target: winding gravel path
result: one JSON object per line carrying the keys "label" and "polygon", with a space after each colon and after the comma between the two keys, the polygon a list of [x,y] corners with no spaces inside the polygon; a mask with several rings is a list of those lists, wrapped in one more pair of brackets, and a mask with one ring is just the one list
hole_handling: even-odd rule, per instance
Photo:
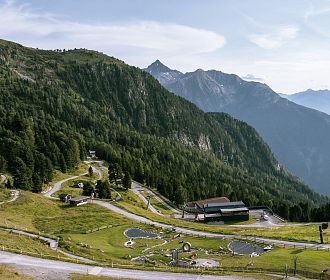
{"label": "winding gravel path", "polygon": [[[141,194],[141,190],[143,191],[145,190],[141,188],[141,185],[133,181],[131,185],[131,191],[139,197],[142,202],[146,205],[148,205],[148,200]],[[164,215],[158,211],[154,208],[152,204],[150,202],[148,209],[149,210],[154,213],[160,215]]]}
{"label": "winding gravel path", "polygon": [[[132,184],[132,190],[137,194],[134,190],[141,191],[141,190],[147,193],[151,196],[153,197],[165,207],[171,211],[176,214],[182,214],[181,212],[177,210],[172,207],[162,199],[155,193],[141,184],[137,182],[133,181]],[[141,197],[142,196],[144,198],[143,196],[138,194],[140,198],[146,203],[146,199],[143,200]],[[156,209],[157,214],[159,214],[159,213]],[[151,209],[151,207],[149,205],[150,211]],[[153,210],[152,211],[152,212],[156,213]],[[153,206],[152,208],[154,208]]]}
{"label": "winding gravel path", "polygon": [[66,182],[80,177],[85,175],[89,173],[87,172],[84,173],[76,176],[73,176],[69,178],[64,179],[54,184],[54,187],[42,194],[45,196],[49,198],[58,200],[60,199],[52,196],[52,195],[61,189],[62,185],[62,184]]}
{"label": "winding gravel path", "polygon": [[0,205],[6,203],[15,202],[13,201],[17,200],[20,195],[20,191],[18,190],[10,190],[13,195],[12,194],[12,198],[6,201],[0,202]]}

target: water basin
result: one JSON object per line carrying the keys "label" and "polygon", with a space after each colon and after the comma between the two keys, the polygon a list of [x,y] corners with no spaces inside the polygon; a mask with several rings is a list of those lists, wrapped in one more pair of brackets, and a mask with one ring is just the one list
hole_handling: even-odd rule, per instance
{"label": "water basin", "polygon": [[248,243],[243,241],[235,240],[236,241],[232,241],[228,246],[230,251],[231,251],[235,254],[242,255],[251,255],[255,256],[260,255],[265,252],[264,248],[256,244]]}
{"label": "water basin", "polygon": [[149,238],[154,239],[159,238],[159,236],[158,234],[150,233],[138,228],[130,228],[126,230],[125,229],[124,235],[129,238]]}

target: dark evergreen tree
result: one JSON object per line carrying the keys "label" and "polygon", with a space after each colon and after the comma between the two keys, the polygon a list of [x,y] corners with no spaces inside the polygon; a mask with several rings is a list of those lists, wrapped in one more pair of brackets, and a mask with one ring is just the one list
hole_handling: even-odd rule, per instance
{"label": "dark evergreen tree", "polygon": [[90,177],[93,177],[93,172],[94,174],[92,166],[89,166],[88,173]]}
{"label": "dark evergreen tree", "polygon": [[111,199],[111,187],[109,182],[107,179],[106,181],[98,180],[96,186],[96,192],[97,194],[100,199]]}
{"label": "dark evergreen tree", "polygon": [[2,156],[0,154],[0,173],[2,173],[6,171],[7,167],[7,163],[6,159]]}
{"label": "dark evergreen tree", "polygon": [[31,175],[31,170],[29,169],[21,158],[16,158],[13,163],[13,167],[14,171],[13,173],[14,183],[14,188],[19,189],[26,190],[30,190],[32,186]]}
{"label": "dark evergreen tree", "polygon": [[122,183],[124,188],[127,190],[131,188],[132,180],[130,175],[129,172],[126,171],[124,174],[124,177]]}
{"label": "dark evergreen tree", "polygon": [[83,193],[81,193],[85,196],[91,196],[93,192],[95,195],[95,191],[94,186],[91,182],[87,181],[85,183],[84,181],[83,189]]}
{"label": "dark evergreen tree", "polygon": [[42,191],[42,187],[43,187],[42,181],[38,174],[34,173],[36,174],[33,174],[32,178],[32,182],[33,184],[31,190],[32,192],[39,193]]}

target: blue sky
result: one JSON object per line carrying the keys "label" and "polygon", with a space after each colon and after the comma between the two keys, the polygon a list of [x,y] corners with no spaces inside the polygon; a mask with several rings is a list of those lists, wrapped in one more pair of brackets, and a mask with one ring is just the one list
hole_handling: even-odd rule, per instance
{"label": "blue sky", "polygon": [[129,64],[144,68],[158,58],[169,67],[183,71],[193,71],[198,68],[219,70],[240,75],[248,80],[255,80],[267,83],[277,92],[290,93],[301,91],[310,88],[317,89],[330,88],[330,0],[202,0],[95,0],[91,1],[77,0],[26,0],[6,1],[0,0],[0,38],[15,41],[27,46],[50,49],[83,47],[98,50],[123,60]]}

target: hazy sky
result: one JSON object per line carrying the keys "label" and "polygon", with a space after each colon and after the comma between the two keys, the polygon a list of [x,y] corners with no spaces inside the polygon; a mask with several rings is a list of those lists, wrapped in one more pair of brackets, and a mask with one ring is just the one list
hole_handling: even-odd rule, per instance
{"label": "hazy sky", "polygon": [[27,46],[50,49],[83,47],[98,50],[123,60],[129,64],[141,67],[145,67],[158,58],[169,67],[183,71],[193,71],[198,68],[219,70],[230,73],[234,73],[246,78],[265,82],[278,92],[291,93],[311,88],[316,89],[330,88],[330,0],[182,0],[44,0],[8,1],[0,0],[0,38],[15,41]]}

